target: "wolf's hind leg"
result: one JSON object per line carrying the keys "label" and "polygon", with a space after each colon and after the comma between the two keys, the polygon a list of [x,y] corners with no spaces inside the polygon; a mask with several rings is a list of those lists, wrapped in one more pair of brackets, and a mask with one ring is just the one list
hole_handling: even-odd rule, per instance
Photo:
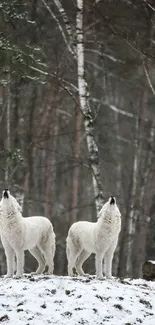
{"label": "wolf's hind leg", "polygon": [[88,274],[85,274],[82,268],[82,266],[84,262],[90,255],[90,253],[88,251],[84,250],[83,250],[78,257],[76,261],[76,268],[78,275],[82,276],[86,276]]}
{"label": "wolf's hind leg", "polygon": [[54,269],[54,265],[55,247],[55,235],[53,231],[53,228],[51,228],[48,234],[46,241],[42,241],[39,245],[39,247],[43,255],[46,262],[47,267],[48,265],[48,270],[47,274],[53,274]]}
{"label": "wolf's hind leg", "polygon": [[68,274],[69,276],[73,276],[74,275],[73,270],[74,267],[76,267],[77,261],[82,251],[82,249],[79,245],[75,245],[73,240],[72,239],[70,235],[68,235],[66,242],[66,249],[68,264]]}
{"label": "wolf's hind leg", "polygon": [[38,263],[38,267],[36,271],[31,273],[32,274],[41,274],[43,273],[45,269],[45,265],[46,265],[44,257],[39,248],[40,247],[35,246],[37,247],[34,247],[34,248],[30,250],[30,253],[34,256]]}

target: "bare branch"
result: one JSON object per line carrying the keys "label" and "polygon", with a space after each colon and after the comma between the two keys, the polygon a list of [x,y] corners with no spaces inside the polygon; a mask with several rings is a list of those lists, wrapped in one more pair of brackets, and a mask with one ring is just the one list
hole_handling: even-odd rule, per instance
{"label": "bare branch", "polygon": [[63,21],[66,27],[67,32],[70,40],[70,44],[74,43],[73,42],[73,38],[71,26],[69,22],[69,20],[65,11],[62,5],[59,0],[54,0],[54,2],[58,10],[61,15]]}
{"label": "bare branch", "polygon": [[149,3],[147,2],[149,1],[144,0],[144,1],[148,7],[150,7],[155,13],[155,7],[154,7]]}
{"label": "bare branch", "polygon": [[56,22],[60,31],[64,41],[69,51],[73,56],[74,54],[74,53],[70,46],[65,34],[59,20],[58,20],[56,16],[48,5],[45,0],[41,0],[44,5],[50,14],[51,16]]}
{"label": "bare branch", "polygon": [[100,100],[95,98],[90,99],[94,102],[102,103],[103,104],[107,106],[113,111],[126,116],[131,118],[135,118],[137,117],[133,114],[127,111],[125,111],[113,105],[112,105],[105,101]]}
{"label": "bare branch", "polygon": [[134,114],[127,112],[117,108],[116,106],[112,105],[107,105],[115,112],[117,112],[127,116],[131,118],[135,118]]}
{"label": "bare branch", "polygon": [[33,66],[29,66],[29,68],[45,76],[50,77],[57,79],[57,80],[59,83],[62,89],[63,89],[67,92],[74,102],[77,107],[79,107],[80,110],[83,115],[84,115],[84,114],[80,106],[78,101],[77,100],[75,94],[66,86],[63,84],[65,83],[72,87],[73,87],[74,90],[78,91],[78,88],[76,86],[69,82],[59,77],[58,76],[58,75],[54,73],[50,73],[37,68]]}
{"label": "bare branch", "polygon": [[86,63],[93,66],[96,70],[103,71],[103,67],[101,66],[100,66],[94,62],[93,62],[89,60],[85,60]]}
{"label": "bare branch", "polygon": [[150,79],[150,77],[148,71],[144,62],[143,63],[144,70],[148,83],[150,88],[154,96],[155,96],[155,90]]}
{"label": "bare branch", "polygon": [[87,48],[86,47],[85,52],[89,52],[94,53],[100,56],[101,58],[101,56],[105,57],[114,62],[123,63],[124,65],[125,61],[118,59],[113,56],[102,52],[98,50]]}

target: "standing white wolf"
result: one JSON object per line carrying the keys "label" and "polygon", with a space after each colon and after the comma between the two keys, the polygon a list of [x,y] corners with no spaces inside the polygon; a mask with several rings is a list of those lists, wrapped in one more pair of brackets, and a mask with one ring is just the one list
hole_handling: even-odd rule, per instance
{"label": "standing white wolf", "polygon": [[102,267],[103,257],[105,262],[105,277],[111,277],[112,263],[113,256],[117,245],[118,238],[121,228],[121,215],[116,203],[116,200],[112,195],[107,202],[103,206],[99,214],[98,222],[94,223],[85,221],[80,221],[73,224],[69,230],[68,235],[66,242],[67,242],[66,250],[68,262],[68,275],[73,276],[73,268],[75,267],[79,276],[85,276],[82,266],[85,260],[89,257],[91,253],[95,253],[96,257],[96,275],[98,279],[103,279]]}
{"label": "standing white wolf", "polygon": [[53,260],[55,253],[55,236],[51,222],[47,218],[39,216],[35,216],[26,218],[23,218],[20,211],[20,207],[16,199],[12,196],[8,190],[4,190],[2,195],[2,199],[0,203],[1,209],[1,214],[0,231],[2,243],[4,248],[7,262],[7,272],[6,277],[12,277],[14,272],[14,260],[16,255],[17,267],[16,278],[22,277],[23,273],[24,263],[24,251],[29,250],[33,256],[37,259],[38,263],[38,268],[34,274],[38,274],[43,273],[46,265],[48,266],[48,274],[53,274],[54,264]]}

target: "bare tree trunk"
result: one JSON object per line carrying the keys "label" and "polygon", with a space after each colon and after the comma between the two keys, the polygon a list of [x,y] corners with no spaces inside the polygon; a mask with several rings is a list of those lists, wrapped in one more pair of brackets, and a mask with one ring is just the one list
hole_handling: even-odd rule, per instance
{"label": "bare tree trunk", "polygon": [[98,148],[95,142],[94,130],[95,124],[89,102],[89,97],[88,88],[85,76],[84,50],[84,32],[83,27],[84,29],[83,22],[83,0],[77,0],[77,8],[76,25],[77,47],[77,62],[78,78],[79,98],[81,109],[84,116],[84,123],[86,135],[86,139],[88,148],[90,162],[92,170],[93,183],[95,198],[96,209],[98,213],[103,204],[103,195],[101,178],[100,174],[100,170],[98,152]]}
{"label": "bare tree trunk", "polygon": [[135,227],[137,216],[136,217],[137,212],[135,208],[136,201],[137,197],[138,184],[139,174],[139,152],[140,154],[139,147],[139,120],[138,115],[135,121],[135,132],[134,136],[135,138],[134,143],[133,164],[131,180],[131,183],[129,191],[130,195],[126,212],[126,214],[124,217],[122,230],[122,234],[120,246],[121,246],[120,253],[118,271],[119,276],[132,276],[132,251],[134,235],[135,231]]}
{"label": "bare tree trunk", "polygon": [[149,183],[150,183],[149,179],[150,171],[153,159],[153,148],[155,137],[155,124],[153,121],[150,131],[149,144],[148,142],[149,147],[148,151],[146,153],[146,157],[144,157],[144,159],[146,158],[145,170],[142,179],[142,186],[140,187],[139,200],[139,213],[138,215],[136,231],[137,235],[135,236],[135,240],[133,252],[134,266],[134,276],[137,277],[142,277],[142,265],[144,265],[146,252],[145,253],[146,247],[146,243],[149,223],[149,219],[148,215],[150,208],[151,200],[148,199],[152,196],[149,187]]}
{"label": "bare tree trunk", "polygon": [[52,141],[50,141],[50,149],[52,146],[52,151],[50,150],[48,154],[48,160],[46,161],[47,165],[46,174],[46,183],[45,196],[46,200],[45,207],[44,212],[45,210],[45,216],[46,216],[50,219],[52,219],[53,211],[52,206],[54,207],[55,202],[55,198],[56,178],[56,153],[58,134],[58,129],[59,131],[58,124],[58,120],[57,111],[54,111],[52,115],[52,125],[51,129],[52,133]]}
{"label": "bare tree trunk", "polygon": [[[130,193],[130,201],[128,209],[125,220],[124,228],[121,245],[121,253],[120,258],[119,269],[120,275],[131,276],[134,274],[134,266],[133,259],[135,244],[137,225],[141,228],[141,239],[143,241],[142,236],[146,237],[146,234],[144,233],[143,220],[141,225],[137,224],[139,221],[140,210],[141,208],[140,197],[142,194],[143,182],[141,185],[140,179],[141,173],[145,173],[145,169],[143,169],[142,163],[144,151],[144,146],[143,148],[145,131],[146,119],[146,112],[148,104],[148,91],[147,84],[145,84],[143,89],[142,100],[140,104],[140,111],[139,116],[137,116],[135,135],[135,151],[134,153],[133,164],[132,181]],[[152,37],[152,15],[154,15],[153,11],[149,10],[146,15],[148,27],[145,40],[146,50],[149,50],[152,45],[151,41]],[[146,57],[146,66],[149,60]],[[144,246],[142,250],[144,253]],[[148,80],[148,74],[147,77]]]}
{"label": "bare tree trunk", "polygon": [[95,197],[95,202],[97,213],[100,210],[104,202],[103,195],[102,185],[100,173],[98,150],[95,140],[94,132],[95,122],[89,102],[89,97],[88,88],[85,76],[84,51],[84,42],[83,19],[83,0],[77,0],[76,30],[76,36],[77,40],[76,45],[76,52],[72,42],[73,38],[73,34],[67,15],[64,10],[59,0],[54,0],[56,6],[59,11],[60,15],[65,26],[65,29],[63,29],[62,25],[59,19],[58,19],[45,0],[42,0],[42,2],[52,18],[56,22],[63,39],[67,48],[72,57],[77,60],[78,79],[79,99],[82,113],[84,117],[84,124],[89,155],[90,164],[92,169],[93,185]]}
{"label": "bare tree trunk", "polygon": [[[7,80],[6,99],[7,102],[6,107],[6,113],[5,117],[6,123],[6,130],[5,147],[6,153],[5,170],[4,177],[5,183],[5,187],[9,187],[9,169],[10,159],[8,153],[11,147],[11,136],[10,132],[11,118],[11,80],[10,70],[8,67],[7,76]],[[3,247],[1,241],[0,242],[0,275],[4,275],[6,272],[6,261]]]}
{"label": "bare tree trunk", "polygon": [[81,131],[80,133],[82,122],[82,114],[78,107],[77,109],[76,107],[76,115],[75,128],[74,147],[73,158],[74,156],[73,169],[72,183],[71,202],[71,211],[70,222],[71,224],[75,222],[77,219],[77,211],[78,197],[78,193],[79,175],[79,161],[78,163],[80,152],[80,139]]}
{"label": "bare tree trunk", "polygon": [[[118,198],[123,198],[122,183],[122,172],[121,155],[121,146],[119,140],[118,140],[120,135],[119,126],[118,112],[115,112],[115,121],[116,125],[115,127],[117,143],[116,147],[117,151],[117,155],[116,160],[117,158],[116,171],[116,194]],[[116,277],[118,274],[118,270],[120,254],[120,236],[119,239],[115,252],[113,262],[113,273]],[[123,214],[124,210],[123,212],[122,210],[122,216]]]}
{"label": "bare tree trunk", "polygon": [[53,185],[51,179],[52,179],[51,174],[51,168],[52,170],[51,161],[51,152],[48,152],[45,160],[47,165],[45,175],[45,199],[44,210],[44,214],[46,217],[51,218],[52,212],[51,203],[52,205],[52,199],[51,188]]}
{"label": "bare tree trunk", "polygon": [[34,166],[33,147],[34,129],[34,117],[36,98],[37,94],[36,93],[36,85],[32,86],[32,91],[30,100],[31,100],[29,107],[29,119],[28,124],[27,143],[27,150],[28,168],[29,181],[28,200],[28,208],[27,215],[31,215],[32,211],[32,201],[34,186]]}
{"label": "bare tree trunk", "polygon": [[138,162],[139,155],[138,148],[138,119],[136,119],[135,132],[134,152],[133,165],[132,178],[131,187],[130,202],[130,206],[128,218],[127,223],[127,236],[126,241],[127,239],[126,248],[126,257],[127,255],[126,262],[126,274],[127,276],[131,276],[132,274],[132,249],[134,230],[134,220],[136,217],[135,204],[137,187],[138,177],[138,167],[139,169]]}
{"label": "bare tree trunk", "polygon": [[13,133],[14,142],[14,146],[15,148],[19,148],[20,146],[19,129],[19,114],[20,116],[19,108],[20,102],[19,104],[20,98],[20,89],[22,84],[22,80],[17,78],[16,77],[13,88],[14,100],[14,123],[13,127],[14,135]]}
{"label": "bare tree trunk", "polygon": [[[31,91],[29,109],[29,117],[28,126],[27,143],[27,147],[28,167],[29,183],[28,198],[28,202],[27,209],[28,207],[27,215],[30,215],[32,212],[32,199],[34,187],[34,164],[33,147],[34,127],[34,115],[36,106],[37,90],[37,85],[32,83],[31,86]],[[34,21],[36,20],[37,8],[37,4],[38,0],[34,0],[32,1],[31,14],[31,20]],[[37,41],[37,36],[36,31],[32,26],[31,33],[31,43],[36,45]]]}
{"label": "bare tree trunk", "polygon": [[133,274],[133,265],[132,261],[133,257],[133,246],[136,234],[136,225],[139,212],[138,210],[138,206],[140,186],[140,172],[141,168],[140,163],[142,160],[143,143],[144,133],[145,118],[147,106],[148,91],[146,87],[145,87],[143,91],[142,103],[141,104],[140,113],[136,120],[135,132],[134,155],[133,162],[132,183],[131,187],[130,202],[129,214],[127,217],[127,236],[126,240],[127,240],[125,247],[126,247],[126,253],[125,251],[126,257],[126,270],[125,274],[131,277]]}
{"label": "bare tree trunk", "polygon": [[[7,135],[6,140],[6,147],[7,155],[8,157],[8,151],[10,150],[11,146],[10,129],[10,124],[11,106],[11,81],[10,70],[8,70],[7,81],[7,100],[6,117],[6,131]],[[5,170],[5,182],[7,188],[9,184],[9,165],[10,161],[9,156],[8,158],[7,156]]]}

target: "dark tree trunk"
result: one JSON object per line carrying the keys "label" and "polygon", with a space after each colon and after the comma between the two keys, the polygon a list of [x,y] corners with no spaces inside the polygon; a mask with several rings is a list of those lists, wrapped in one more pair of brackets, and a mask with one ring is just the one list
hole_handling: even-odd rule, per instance
{"label": "dark tree trunk", "polygon": [[76,117],[75,126],[74,147],[73,152],[73,160],[74,158],[73,165],[73,171],[72,182],[71,201],[71,207],[70,224],[76,222],[77,218],[77,212],[78,206],[77,208],[78,202],[78,193],[79,175],[79,164],[80,146],[80,140],[82,120],[82,114],[78,107],[77,109],[76,107],[76,114],[75,119]]}

